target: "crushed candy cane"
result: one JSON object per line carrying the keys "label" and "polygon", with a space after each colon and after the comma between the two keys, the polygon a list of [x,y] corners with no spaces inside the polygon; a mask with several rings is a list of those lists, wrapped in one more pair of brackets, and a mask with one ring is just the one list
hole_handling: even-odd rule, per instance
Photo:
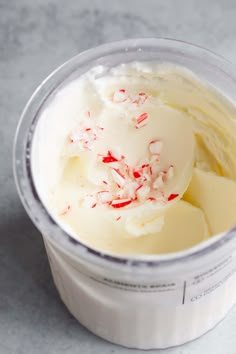
{"label": "crushed candy cane", "polygon": [[86,208],[92,208],[96,207],[97,203],[97,198],[93,195],[86,195],[84,198],[83,202],[83,206]]}
{"label": "crushed candy cane", "polygon": [[107,153],[107,156],[105,156],[102,158],[102,162],[105,163],[117,162],[119,160],[113,156],[109,150]]}
{"label": "crushed candy cane", "polygon": [[136,119],[136,126],[135,124],[136,129],[138,129],[145,126],[146,125],[146,121],[148,118],[148,113],[145,112],[143,113],[139,116]]}
{"label": "crushed candy cane", "polygon": [[132,94],[127,92],[127,90],[122,88],[114,92],[111,97],[111,101],[116,104],[122,103],[126,103],[133,104],[140,106],[144,104],[148,99],[149,97],[145,92],[141,92],[136,95],[132,95]]}
{"label": "crushed candy cane", "polygon": [[129,97],[125,89],[121,89],[119,90],[114,92],[113,96],[112,97],[112,101],[115,103],[121,103],[126,102],[129,98]]}
{"label": "crushed candy cane", "polygon": [[158,140],[154,140],[150,142],[149,147],[150,151],[152,155],[160,155],[163,145],[162,141]]}
{"label": "crushed candy cane", "polygon": [[108,150],[106,155],[98,154],[98,158],[100,162],[106,165],[110,172],[109,182],[103,180],[102,184],[106,186],[106,189],[101,189],[96,195],[87,197],[86,205],[92,208],[98,205],[105,204],[113,208],[123,208],[131,204],[136,201],[145,201],[145,200],[159,203],[163,205],[177,198],[179,194],[171,194],[166,198],[163,191],[164,184],[174,177],[174,166],[171,164],[167,170],[160,170],[158,158],[153,159],[153,155],[157,155],[160,157],[163,145],[159,138],[150,142],[149,147],[149,151],[150,157],[148,162],[142,163],[134,168],[128,165],[125,156],[118,156],[110,150]]}
{"label": "crushed candy cane", "polygon": [[170,194],[168,198],[168,201],[170,201],[178,197],[180,195],[178,194]]}
{"label": "crushed candy cane", "polygon": [[132,199],[114,199],[111,204],[112,207],[115,208],[120,208],[124,207],[128,205],[132,202]]}
{"label": "crushed candy cane", "polygon": [[68,214],[69,210],[70,212],[71,207],[69,204],[60,214],[60,216],[66,216],[64,215]]}
{"label": "crushed candy cane", "polygon": [[[141,163],[136,166],[129,166],[124,155],[119,156],[114,151],[108,150],[105,154],[97,153],[98,160],[108,168],[109,179],[101,181],[103,188],[95,193],[90,195],[86,195],[83,203],[85,208],[94,208],[98,205],[105,205],[114,208],[122,208],[127,206],[136,201],[149,201],[164,204],[177,198],[179,194],[170,194],[167,198],[162,191],[166,183],[174,177],[174,166],[170,165],[166,170],[160,170],[160,162],[163,145],[163,141],[157,137],[148,144],[148,156],[146,161]],[[69,136],[70,143],[76,143],[82,151],[92,150],[93,142],[100,139],[100,135],[104,130],[103,126],[94,125],[93,120],[90,119],[86,126],[81,126],[77,129]],[[145,92],[141,92],[133,97],[128,93],[126,89],[122,88],[114,92],[111,99],[115,103],[122,103],[127,102],[131,104],[142,105],[147,101],[149,97]],[[138,116],[132,119],[134,122],[134,127],[137,129],[144,127],[148,122],[149,116],[147,112],[143,112]],[[91,118],[91,113],[87,110],[87,117]],[[68,212],[69,209],[64,212]]]}

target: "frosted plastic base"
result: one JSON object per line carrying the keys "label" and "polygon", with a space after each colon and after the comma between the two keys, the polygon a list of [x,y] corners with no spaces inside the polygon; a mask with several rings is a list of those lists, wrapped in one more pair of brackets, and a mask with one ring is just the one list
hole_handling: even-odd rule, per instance
{"label": "frosted plastic base", "polygon": [[161,305],[152,300],[152,302],[147,302],[147,298],[145,293],[140,293],[136,294],[109,287],[83,274],[66,260],[65,255],[62,256],[60,251],[50,244],[45,240],[47,252],[55,284],[59,292],[61,298],[69,310],[80,323],[95,334],[113,343],[131,348],[146,349],[158,349],[177,346],[197,338],[213,328],[216,324],[222,320],[234,304],[236,296],[236,286],[233,279],[216,291],[197,302],[179,306]]}

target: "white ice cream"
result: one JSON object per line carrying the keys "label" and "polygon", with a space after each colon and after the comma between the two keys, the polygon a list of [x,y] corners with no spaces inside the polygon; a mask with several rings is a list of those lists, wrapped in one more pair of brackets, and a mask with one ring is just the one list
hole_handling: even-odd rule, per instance
{"label": "white ice cream", "polygon": [[[98,67],[61,89],[53,98],[42,114],[35,134],[33,152],[34,156],[33,169],[37,187],[44,202],[57,221],[83,242],[97,249],[116,254],[152,254],[178,251],[190,247],[214,234],[224,231],[233,226],[236,220],[236,128],[234,119],[236,111],[226,100],[207,87],[200,83],[194,75],[180,68],[164,65],[132,63],[109,70]],[[222,203],[227,217],[221,214]]]}

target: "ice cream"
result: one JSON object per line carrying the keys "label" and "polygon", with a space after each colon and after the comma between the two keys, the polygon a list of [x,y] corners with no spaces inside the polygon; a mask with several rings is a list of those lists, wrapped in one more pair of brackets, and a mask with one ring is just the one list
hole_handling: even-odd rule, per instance
{"label": "ice cream", "polygon": [[181,251],[233,226],[236,221],[236,128],[234,119],[236,115],[235,107],[221,95],[200,81],[191,73],[181,68],[170,65],[147,63],[130,63],[109,70],[104,67],[97,67],[62,88],[53,98],[41,115],[34,139],[34,174],[41,197],[54,218],[76,238],[93,248],[114,254],[155,254]]}

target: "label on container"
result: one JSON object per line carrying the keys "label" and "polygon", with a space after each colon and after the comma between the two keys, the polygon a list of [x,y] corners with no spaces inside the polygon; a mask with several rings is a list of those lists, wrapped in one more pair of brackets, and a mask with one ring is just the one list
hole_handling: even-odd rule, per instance
{"label": "label on container", "polygon": [[173,305],[179,305],[199,301],[210,294],[216,291],[228,282],[231,281],[236,281],[236,264],[234,255],[230,255],[214,263],[207,267],[203,268],[197,273],[197,272],[190,277],[182,280],[176,280],[172,279],[165,281],[157,280],[156,282],[148,283],[142,283],[126,281],[121,281],[106,277],[98,279],[90,276],[92,279],[109,287],[118,289],[123,291],[139,293],[155,293],[158,298],[158,302],[165,304],[171,303]]}
{"label": "label on container", "polygon": [[[175,306],[180,305],[195,303],[214,293],[219,292],[219,296],[221,296],[220,289],[224,290],[226,287],[230,287],[231,291],[236,294],[236,254],[235,252],[230,255],[225,256],[217,260],[213,261],[209,264],[204,266],[199,266],[199,271],[193,272],[192,275],[185,278],[159,279],[152,281],[139,282],[135,279],[135,275],[133,281],[127,281],[115,279],[111,277],[99,277],[94,274],[95,273],[89,272],[87,268],[78,267],[67,260],[66,264],[62,263],[62,259],[59,259],[55,252],[51,248],[49,254],[49,261],[52,255],[55,258],[56,262],[50,261],[52,268],[55,268],[56,263],[64,268],[68,267],[70,264],[69,272],[75,272],[74,278],[77,278],[79,273],[85,282],[87,277],[98,284],[105,285],[111,289],[129,293],[144,294],[151,299],[154,295],[155,299],[155,303],[166,305],[170,304]],[[61,273],[59,269],[57,273]]]}
{"label": "label on container", "polygon": [[216,291],[230,280],[235,280],[236,270],[235,258],[232,254],[217,263],[196,274],[191,278],[186,281],[185,298],[185,302],[195,302]]}

